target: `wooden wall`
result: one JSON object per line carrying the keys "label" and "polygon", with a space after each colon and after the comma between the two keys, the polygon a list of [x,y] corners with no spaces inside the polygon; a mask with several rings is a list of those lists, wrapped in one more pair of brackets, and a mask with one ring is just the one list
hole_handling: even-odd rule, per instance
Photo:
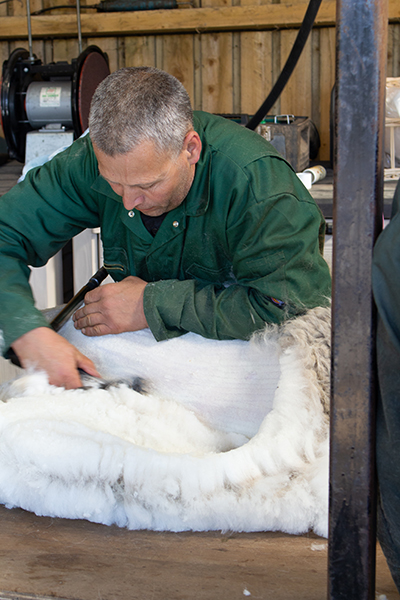
{"label": "wooden wall", "polygon": [[[266,97],[284,64],[297,34],[297,30],[279,27],[275,29],[241,31],[238,27],[234,31],[179,33],[170,34],[162,32],[149,35],[127,35],[94,37],[84,36],[83,47],[94,43],[108,54],[112,71],[124,66],[151,65],[165,70],[176,76],[187,88],[195,108],[218,113],[244,113],[253,114]],[[329,123],[330,95],[334,83],[335,65],[335,27],[317,26],[313,30],[294,73],[271,114],[309,115],[318,128],[321,140],[320,160],[329,160]],[[34,53],[45,62],[69,60],[79,55],[77,38],[57,38],[35,39],[33,45]],[[400,76],[400,24],[392,23],[389,27],[388,60],[387,76]],[[197,7],[211,7],[279,4],[281,0],[195,0]],[[9,17],[26,14],[25,0],[14,0],[0,5],[0,22],[6,23]],[[0,62],[6,60],[13,49],[17,47],[29,48],[27,39],[6,39],[0,38]],[[65,4],[67,0],[30,0],[31,12],[54,4]],[[292,0],[291,5],[300,5],[305,11],[305,0]],[[74,13],[74,9],[53,12],[59,16],[61,12]],[[193,8],[177,9],[185,15]]]}

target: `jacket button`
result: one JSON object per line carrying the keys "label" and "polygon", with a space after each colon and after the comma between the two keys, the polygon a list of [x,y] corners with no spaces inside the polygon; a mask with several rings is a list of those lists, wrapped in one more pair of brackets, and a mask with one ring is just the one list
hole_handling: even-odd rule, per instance
{"label": "jacket button", "polygon": [[174,221],[172,225],[174,226],[172,227],[176,227],[175,228],[179,226],[179,222],[178,221]]}
{"label": "jacket button", "polygon": [[135,214],[133,210],[132,210],[128,212],[128,216],[130,217],[134,217],[135,215]]}

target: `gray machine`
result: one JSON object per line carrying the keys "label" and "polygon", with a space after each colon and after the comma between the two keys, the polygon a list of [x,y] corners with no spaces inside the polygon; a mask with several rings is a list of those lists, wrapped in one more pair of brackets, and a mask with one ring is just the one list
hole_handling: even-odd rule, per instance
{"label": "gray machine", "polygon": [[1,115],[4,134],[10,158],[26,163],[32,158],[70,144],[87,129],[91,98],[98,84],[110,73],[108,58],[98,47],[93,45],[82,51],[80,23],[79,1],[77,5],[80,56],[69,63],[63,62],[45,64],[32,53],[32,40],[30,22],[29,1],[27,5],[28,17],[29,51],[23,48],[17,48],[3,64],[1,91]]}

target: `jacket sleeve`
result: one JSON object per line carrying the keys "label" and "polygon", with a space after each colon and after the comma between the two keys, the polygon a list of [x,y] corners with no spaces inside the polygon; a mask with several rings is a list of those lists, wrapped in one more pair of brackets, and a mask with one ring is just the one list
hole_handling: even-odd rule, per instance
{"label": "jacket sleeve", "polygon": [[400,286],[400,254],[399,250],[400,222],[400,183],[398,183],[396,189],[392,209],[391,219],[389,223],[379,236],[375,245],[372,268],[372,283],[374,298],[378,311],[379,318],[382,322],[382,326],[386,329],[393,345],[397,348],[397,351],[400,355],[400,321],[399,314]]}
{"label": "jacket sleeve", "polygon": [[330,275],[328,266],[321,255],[325,226],[320,210],[312,199],[300,190],[299,197],[291,193],[279,193],[265,201],[249,201],[245,198],[232,210],[227,223],[226,234],[232,258],[232,267],[236,282],[228,286],[221,284],[207,285],[194,279],[185,281],[169,280],[150,283],[146,286],[144,294],[144,308],[147,320],[157,340],[167,339],[189,331],[214,339],[249,339],[253,332],[263,328],[266,323],[279,323],[312,307],[329,304],[330,294]]}
{"label": "jacket sleeve", "polygon": [[[38,267],[43,265],[63,247],[67,241],[85,228],[98,226],[99,221],[95,205],[82,191],[87,187],[87,181],[84,175],[85,169],[93,170],[93,165],[83,163],[91,158],[86,155],[85,145],[81,141],[73,151],[68,149],[43,166],[28,172],[26,178],[0,199],[0,271],[1,275],[0,298],[0,329],[3,354],[9,347],[13,341],[34,328],[49,325],[41,313],[36,309],[29,284],[30,266]],[[77,169],[77,159],[82,169]]]}

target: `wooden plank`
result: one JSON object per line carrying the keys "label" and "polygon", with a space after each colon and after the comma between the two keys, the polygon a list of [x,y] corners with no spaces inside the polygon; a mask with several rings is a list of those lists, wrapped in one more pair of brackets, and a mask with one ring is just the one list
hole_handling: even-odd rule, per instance
{"label": "wooden plank", "polygon": [[[231,33],[213,33],[201,35],[202,90],[202,108],[206,111],[216,113],[233,113],[233,42]],[[206,8],[227,7],[232,4],[232,0],[202,0],[202,6]]]}
{"label": "wooden plank", "polygon": [[393,68],[393,41],[394,43],[393,36],[393,25],[391,25],[388,29],[388,33],[387,54],[387,76],[390,77],[392,76]]}
{"label": "wooden plank", "polygon": [[193,45],[194,67],[194,94],[193,105],[194,109],[198,110],[202,110],[202,75],[201,52],[201,36],[202,35],[198,34],[193,36]]}
{"label": "wooden plank", "polygon": [[53,44],[53,58],[54,62],[63,61],[71,62],[72,58],[77,58],[79,54],[78,43],[78,39],[65,39],[61,40],[55,40]]}
{"label": "wooden plank", "polygon": [[183,84],[189,95],[193,105],[194,99],[194,69],[193,46],[193,35],[179,35],[175,36],[162,36],[162,63],[159,67],[174,76]]}
{"label": "wooden plank", "polygon": [[[281,96],[281,114],[293,114],[299,116],[310,116],[312,108],[311,87],[311,39],[309,38],[295,69],[292,74]],[[281,31],[281,69],[282,69],[291,50],[297,34],[295,30]]]}
{"label": "wooden plank", "polygon": [[311,112],[310,117],[313,122],[319,131],[320,127],[320,88],[321,66],[320,37],[321,29],[312,29],[310,36],[311,38]]}
{"label": "wooden plank", "polygon": [[[254,114],[265,99],[272,87],[272,32],[244,32],[240,34],[241,43],[240,48],[241,103],[241,113]],[[241,5],[245,6],[256,3],[261,5],[266,4],[271,5],[272,0],[241,0]]]}
{"label": "wooden plank", "polygon": [[393,41],[393,65],[392,72],[394,77],[400,77],[400,25],[396,24],[391,26],[393,29],[392,37]]}
{"label": "wooden plank", "polygon": [[27,50],[28,50],[28,41],[24,39],[15,39],[9,42],[9,47],[10,55],[15,49],[19,48],[23,48]]}
{"label": "wooden plank", "polygon": [[389,26],[388,33],[388,46],[387,69],[387,77],[398,77],[400,74],[400,47],[399,49],[400,41],[400,25],[394,24]]}
{"label": "wooden plank", "polygon": [[[308,3],[303,1],[297,4],[289,3],[275,5],[253,6],[230,6],[167,10],[142,11],[85,14],[81,15],[82,35],[87,36],[95,34],[99,36],[128,35],[140,35],[160,32],[173,33],[237,30],[256,30],[299,27],[303,19]],[[32,17],[32,35],[37,38],[48,37],[61,37],[76,36],[76,14],[64,14],[62,15],[44,15]],[[27,25],[26,18],[22,16],[11,16],[0,19],[0,39],[10,39],[18,37],[27,37]],[[314,27],[331,26],[335,24],[336,0],[326,0],[322,3]],[[389,22],[400,22],[400,3],[396,0],[389,0]]]}
{"label": "wooden plank", "polygon": [[133,66],[155,66],[155,36],[133,36],[131,37],[126,37],[124,41],[124,66],[128,67]]}
{"label": "wooden plank", "polygon": [[330,159],[330,130],[329,126],[330,120],[330,114],[331,94],[333,86],[335,82],[335,65],[336,43],[336,33],[334,28],[320,29],[320,54],[322,63],[320,70],[320,115],[319,130],[321,145],[319,153],[319,159],[325,161]]}
{"label": "wooden plank", "polygon": [[[104,14],[98,13],[81,15],[82,35],[87,36],[95,34],[104,36],[153,33],[177,33],[234,30],[250,30],[300,27],[308,2],[297,3],[240,6],[215,6],[187,9],[121,12]],[[32,17],[32,32],[34,37],[67,37],[76,35],[76,15],[72,14],[44,15]],[[0,23],[0,39],[10,39],[14,37],[27,36],[27,27],[26,18],[13,16],[2,19]],[[322,5],[317,17],[316,26],[334,25],[336,1],[326,0]],[[393,5],[393,18],[400,19],[400,6]]]}
{"label": "wooden plank", "polygon": [[[35,56],[44,62],[45,58],[45,44],[44,40],[33,40],[32,45],[32,51]],[[30,0],[30,9],[31,13],[38,10],[42,9],[44,0]]]}
{"label": "wooden plank", "polygon": [[[312,45],[312,36],[310,35],[295,69],[281,97],[281,109],[283,113],[290,112],[299,115],[311,116],[312,110]],[[281,67],[282,69],[292,48],[298,32],[294,30],[281,32]]]}
{"label": "wooden plank", "polygon": [[241,79],[240,56],[241,47],[240,32],[232,32],[232,112],[237,114],[241,112]]}
{"label": "wooden plank", "polygon": [[[76,15],[75,4],[75,0],[66,0],[59,3],[52,0],[43,0],[42,4],[43,4],[42,8],[48,8],[53,7],[58,4],[62,4],[63,6],[67,5],[71,5],[71,8]],[[44,14],[51,14],[59,16],[67,13],[72,11],[69,9],[58,9],[52,13],[49,12]],[[80,0],[80,4],[81,6],[86,3],[84,0]],[[31,8],[32,13],[35,10]],[[39,10],[40,6],[37,10]]]}
{"label": "wooden plank", "polygon": [[[38,58],[44,62],[45,60],[45,44],[43,40],[33,40],[32,45],[32,50],[34,55]],[[28,45],[26,42],[25,45],[28,50]]]}
{"label": "wooden plank", "polygon": [[[249,597],[306,600],[318,600],[323,597],[326,584],[326,541],[313,535],[291,536],[277,532],[243,534],[214,532],[206,533],[169,533],[146,531],[130,531],[82,521],[42,518],[17,509],[9,510],[1,506],[0,590],[8,590],[8,595],[0,594],[0,598],[16,600],[37,600],[55,598],[87,600],[172,600],[196,598],[196,600],[231,600]],[[387,589],[390,577],[386,566],[384,581]],[[13,596],[15,589],[21,595]],[[286,577],[282,586],[283,573]]]}
{"label": "wooden plank", "polygon": [[241,113],[254,114],[258,109],[272,88],[272,32],[245,32],[241,34]]}
{"label": "wooden plank", "polygon": [[46,63],[53,62],[53,44],[54,40],[44,40],[44,57],[43,62]]}
{"label": "wooden plank", "polygon": [[[32,13],[39,10],[43,8],[43,0],[30,0],[29,5],[30,3],[30,9],[31,13]],[[24,0],[24,1],[26,5],[26,0]]]}
{"label": "wooden plank", "polygon": [[0,17],[3,17],[1,18],[8,16],[9,12],[8,11],[8,6],[9,2],[0,4]]}
{"label": "wooden plank", "polygon": [[[195,533],[190,532],[176,533],[145,531],[131,531],[113,526],[108,527],[82,521],[42,517],[17,509],[9,510],[0,505],[1,533],[0,558],[0,600],[59,600],[75,598],[81,600],[164,600],[168,599],[227,600],[266,598],[277,600],[320,600],[325,598],[327,563],[326,540],[311,534],[292,536],[278,532],[245,533],[219,532]],[[389,600],[399,599],[381,550],[378,547],[377,590]]]}
{"label": "wooden plank", "polygon": [[231,34],[214,34],[202,34],[201,43],[202,67],[202,109],[209,112],[220,113],[231,113],[233,109],[233,103],[232,92],[233,88],[232,71],[232,39]]}
{"label": "wooden plank", "polygon": [[13,0],[13,2],[10,2],[9,13],[10,15],[17,16],[22,16],[22,15],[26,17],[27,12],[26,11],[26,0]]}

